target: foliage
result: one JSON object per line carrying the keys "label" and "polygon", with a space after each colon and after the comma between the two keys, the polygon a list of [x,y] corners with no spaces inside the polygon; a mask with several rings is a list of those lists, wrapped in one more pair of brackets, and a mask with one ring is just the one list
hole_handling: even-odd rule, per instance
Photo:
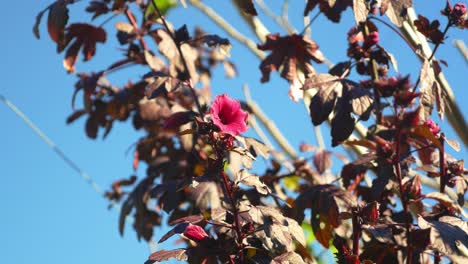
{"label": "foliage", "polygon": [[[116,22],[117,38],[125,53],[104,70],[77,74],[72,112],[67,124],[86,116],[86,133],[89,138],[106,137],[116,121],[130,121],[135,129],[144,131],[144,136],[136,141],[133,166],[136,170],[142,161],[147,167],[146,177],[116,180],[106,195],[109,200],[122,203],[119,230],[123,236],[127,216],[134,216],[133,227],[138,237],[147,241],[157,236],[160,243],[178,234],[186,243],[181,248],[158,251],[150,255],[147,263],[175,259],[198,263],[315,263],[319,257],[308,249],[315,240],[326,248],[335,247],[337,263],[428,263],[431,259],[438,264],[443,256],[454,262],[468,262],[468,231],[464,209],[468,178],[463,163],[447,154],[447,145],[460,149],[456,142],[447,138],[431,118],[435,107],[440,118],[445,116],[446,93],[438,78],[444,61],[435,59],[434,55],[452,28],[468,29],[466,6],[459,3],[453,6],[448,1],[441,14],[446,20],[446,28],[441,30],[439,20],[431,21],[420,13],[413,26],[435,46],[431,55],[426,55],[400,33],[402,38],[422,60],[419,76],[414,84],[409,77],[391,72],[391,65],[396,68],[395,58],[381,45],[377,20],[396,31],[407,21],[407,13],[412,7],[412,1],[308,0],[298,14],[307,15],[317,9],[334,23],[340,23],[342,13],[352,8],[357,23],[348,32],[347,57],[326,72],[317,72],[314,65],[326,62],[326,58],[315,41],[307,35],[307,27],[300,33],[264,35],[265,41],[253,48],[269,53],[258,63],[262,83],[268,81],[275,70],[289,83],[291,99],[305,100],[314,127],[329,122],[333,148],[341,144],[361,155],[350,163],[343,155],[319,146],[304,144],[300,148],[304,156],[314,153],[309,160],[274,151],[268,144],[242,135],[252,124],[251,117],[259,115],[251,103],[240,102],[224,94],[211,101],[210,81],[215,65],[222,64],[228,77],[236,76],[236,68],[229,58],[230,39],[207,33],[197,27],[191,34],[188,26],[172,26],[164,16],[177,3],[173,1],[113,0],[97,0],[88,2],[85,10],[92,14],[92,19],[102,16],[125,16],[128,22]],[[65,51],[64,68],[72,74],[81,49],[84,61],[91,60],[108,38],[106,30],[89,22],[69,23],[69,9],[77,0],[58,0],[39,13],[33,31],[39,37],[39,23],[46,12],[48,33],[59,53]],[[108,81],[105,76],[131,65],[143,65],[148,71],[140,80],[118,87]],[[260,12],[255,1],[234,1],[247,21]],[[252,165],[260,155],[270,165],[256,176],[252,171]],[[346,162],[338,176],[330,172],[333,155]],[[438,190],[430,193],[421,180],[439,178]],[[164,219],[174,228],[165,234],[154,234],[155,227],[161,226]],[[364,121],[369,128],[357,138],[353,134]],[[82,95],[83,107],[75,110],[75,98]],[[150,49],[149,40],[157,44],[157,50]],[[382,15],[387,15],[390,23],[384,21]],[[456,192],[456,200],[448,194]]]}

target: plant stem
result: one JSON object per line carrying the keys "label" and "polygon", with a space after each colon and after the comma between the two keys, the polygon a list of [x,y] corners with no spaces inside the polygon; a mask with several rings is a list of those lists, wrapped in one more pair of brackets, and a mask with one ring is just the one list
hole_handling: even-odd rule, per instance
{"label": "plant stem", "polygon": [[353,255],[358,256],[359,256],[359,250],[360,232],[360,225],[358,217],[356,212],[353,212],[352,222],[353,234],[352,233],[353,239]]}
{"label": "plant stem", "polygon": [[410,228],[411,228],[410,213],[408,207],[407,199],[404,193],[401,165],[401,142],[402,138],[401,131],[401,124],[398,120],[397,127],[396,150],[395,156],[393,160],[393,165],[394,165],[398,183],[399,187],[400,197],[404,212],[405,218],[406,235],[407,247],[407,263],[412,264],[413,249],[410,242],[412,235]]}
{"label": "plant stem", "polygon": [[439,139],[439,140],[441,144],[441,148],[439,150],[439,158],[440,166],[439,164],[440,170],[440,192],[443,193],[445,192],[445,187],[447,183],[446,171],[445,166],[445,157],[444,140],[445,136],[442,132]]}
{"label": "plant stem", "polygon": [[239,249],[240,256],[240,263],[244,263],[243,243],[242,243],[244,236],[243,237],[241,226],[239,220],[239,213],[235,199],[235,198],[229,183],[230,181],[227,174],[223,171],[222,170],[222,165],[221,168],[221,176],[225,192],[226,197],[227,196],[232,208],[232,212],[234,217],[234,229],[236,233],[237,239],[237,245]]}
{"label": "plant stem", "polygon": [[[125,14],[127,18],[133,27],[136,32],[139,28],[136,22],[136,20],[132,12],[127,8],[125,12]],[[138,39],[142,48],[145,50],[147,50],[147,46],[145,41],[142,36],[138,36]]]}

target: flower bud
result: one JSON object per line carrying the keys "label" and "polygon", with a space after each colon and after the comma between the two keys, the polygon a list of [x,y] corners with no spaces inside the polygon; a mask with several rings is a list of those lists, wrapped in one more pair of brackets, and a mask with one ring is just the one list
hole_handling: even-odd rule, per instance
{"label": "flower bud", "polygon": [[197,225],[194,225],[190,223],[186,228],[183,234],[185,237],[191,240],[198,242],[205,240],[207,237],[208,239],[208,234],[205,232],[203,228]]}
{"label": "flower bud", "polygon": [[424,126],[425,124],[435,136],[436,135],[440,132],[440,128],[433,120],[429,119],[424,122]]}
{"label": "flower bud", "polygon": [[379,33],[376,31],[372,31],[374,32],[369,33],[366,37],[364,41],[364,46],[363,44],[364,49],[367,49],[371,47],[379,42]]}

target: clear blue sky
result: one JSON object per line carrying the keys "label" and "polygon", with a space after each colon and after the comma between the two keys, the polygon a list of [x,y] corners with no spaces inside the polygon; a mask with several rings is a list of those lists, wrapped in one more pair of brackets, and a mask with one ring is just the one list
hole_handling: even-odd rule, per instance
{"label": "clear blue sky", "polygon": [[[128,264],[145,262],[149,253],[148,246],[143,242],[138,242],[131,227],[127,226],[125,237],[121,238],[117,230],[117,212],[106,210],[108,202],[100,197],[18,118],[4,105],[0,103],[0,118],[2,125],[0,132],[0,163],[2,167],[0,198],[2,205],[0,225],[1,263],[98,263]],[[62,66],[63,54],[57,55],[53,43],[49,40],[45,26],[46,16],[41,26],[42,40],[36,40],[32,33],[32,27],[37,13],[52,1],[5,1],[1,20],[4,30],[0,46],[3,58],[0,67],[1,86],[0,92],[12,101],[43,129],[55,142],[102,186],[107,188],[115,179],[129,176],[132,172],[132,155],[124,155],[127,149],[140,135],[132,131],[130,124],[117,123],[107,139],[93,141],[86,138],[83,119],[69,126],[65,125],[65,119],[71,112],[71,97],[76,76],[66,74]],[[291,103],[287,96],[287,84],[273,73],[271,83],[260,85],[259,61],[234,41],[232,56],[240,71],[238,79],[226,81],[221,70],[216,72],[220,77],[213,81],[214,94],[226,92],[236,97],[242,97],[241,86],[245,82],[250,85],[253,96],[270,116],[274,116],[279,127],[284,130],[296,148],[302,140],[314,144],[313,130],[302,104]],[[336,62],[345,58],[345,32],[353,24],[350,9],[346,16],[347,26],[322,27],[330,24],[321,16],[312,28],[313,36],[330,60]],[[466,115],[468,110],[464,97],[468,95],[465,77],[468,73],[467,65],[451,44],[440,47],[438,57],[448,61],[449,67],[445,72]],[[382,27],[382,44],[397,57],[401,74],[412,73],[415,80],[419,64],[405,44],[392,33]],[[98,70],[118,59],[120,52],[113,33],[108,35],[109,42],[105,46],[99,45],[97,49],[98,56],[89,64],[78,63],[77,71]],[[205,25],[205,30],[224,36],[228,36],[203,18],[196,10],[179,8],[170,13],[169,20],[176,26],[195,23]],[[120,85],[130,79],[135,80],[144,73],[140,68],[131,68],[122,75],[109,78]],[[302,1],[292,1],[291,16],[297,28],[301,28]],[[213,7],[227,17],[232,17],[234,12],[225,1],[207,1],[207,3],[217,3]],[[468,42],[467,32],[454,29],[449,35],[451,40],[458,38]],[[445,1],[433,1],[428,14],[434,18]],[[72,21],[85,21],[91,17],[81,12],[72,11]],[[83,5],[88,1],[80,1],[71,10],[83,10]],[[116,21],[125,21],[122,16],[107,24],[111,28]],[[248,31],[243,23],[236,23],[244,33]],[[457,156],[461,158],[468,156],[464,148]],[[144,170],[140,169],[137,174],[142,178]],[[163,234],[156,230],[156,240]],[[420,0],[415,0],[416,5],[426,3]],[[447,135],[454,137],[450,130]],[[329,134],[324,126],[324,133]]]}

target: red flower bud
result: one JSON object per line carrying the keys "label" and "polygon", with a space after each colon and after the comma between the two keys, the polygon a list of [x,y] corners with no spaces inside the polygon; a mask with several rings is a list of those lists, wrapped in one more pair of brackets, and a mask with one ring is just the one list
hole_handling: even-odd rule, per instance
{"label": "red flower bud", "polygon": [[198,242],[205,240],[207,237],[208,239],[208,234],[205,232],[203,228],[197,225],[194,225],[190,223],[189,224],[186,228],[183,234],[185,237],[191,240]]}
{"label": "red flower bud", "polygon": [[424,122],[424,126],[425,124],[435,136],[436,135],[440,132],[440,128],[433,120],[429,119]]}
{"label": "red flower bud", "polygon": [[373,224],[376,222],[379,217],[379,205],[377,202],[373,202],[373,203],[368,204],[363,208],[362,213],[363,218],[365,219],[372,224]]}
{"label": "red flower bud", "polygon": [[465,4],[463,3],[458,3],[453,6],[453,8],[448,4],[443,13],[444,14],[448,16],[450,21],[455,25],[462,28],[465,26],[465,21],[467,17],[467,8]]}
{"label": "red flower bud", "polygon": [[461,18],[466,15],[466,13],[467,9],[465,4],[463,3],[456,3],[452,10],[452,16],[455,18]]}
{"label": "red flower bud", "polygon": [[367,49],[371,47],[379,42],[379,33],[376,31],[372,31],[374,32],[369,33],[366,37],[364,41],[364,46],[363,44],[364,49]]}

